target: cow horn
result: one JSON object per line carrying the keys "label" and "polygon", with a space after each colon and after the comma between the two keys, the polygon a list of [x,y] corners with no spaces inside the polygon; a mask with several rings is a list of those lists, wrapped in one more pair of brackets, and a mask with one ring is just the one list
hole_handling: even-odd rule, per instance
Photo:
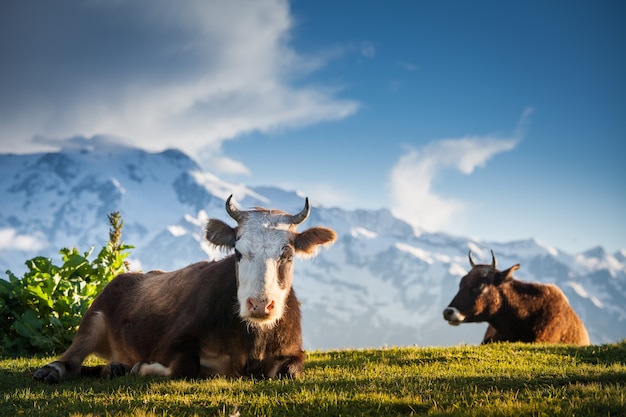
{"label": "cow horn", "polygon": [[492,249],[491,251],[492,257],[492,267],[494,270],[497,269],[497,261],[494,253]]}
{"label": "cow horn", "polygon": [[297,225],[303,222],[309,215],[310,211],[310,207],[308,198],[309,197],[305,198],[305,204],[303,209],[298,213],[292,216],[291,215],[291,220],[290,222],[295,225]]}
{"label": "cow horn", "polygon": [[476,266],[476,265],[472,257],[471,251],[470,249],[468,255],[470,264],[472,267],[472,268]]}
{"label": "cow horn", "polygon": [[234,205],[231,200],[233,196],[232,193],[227,199],[225,205],[226,210],[227,212],[230,216],[232,218],[238,222],[242,218],[243,212],[238,209]]}

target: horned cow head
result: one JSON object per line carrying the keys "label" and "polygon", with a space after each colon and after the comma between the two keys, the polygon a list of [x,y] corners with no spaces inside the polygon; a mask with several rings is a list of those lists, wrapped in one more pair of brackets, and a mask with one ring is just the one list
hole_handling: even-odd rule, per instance
{"label": "horned cow head", "polygon": [[472,268],[460,281],[459,290],[449,305],[443,312],[444,319],[451,325],[457,325],[463,322],[479,322],[486,321],[498,311],[501,305],[500,287],[513,279],[513,274],[521,265],[517,264],[504,271],[498,271],[495,254],[491,250],[492,264],[475,264],[470,250],[468,255],[470,264]]}
{"label": "horned cow head", "polygon": [[293,278],[293,264],[294,256],[314,256],[319,247],[333,242],[336,238],[335,231],[322,227],[313,227],[300,233],[296,231],[297,226],[306,220],[310,212],[310,205],[307,197],[304,207],[299,213],[291,215],[282,211],[257,208],[246,211],[238,209],[233,203],[231,194],[226,201],[226,211],[237,223],[237,227],[232,227],[217,219],[210,219],[206,228],[206,239],[215,246],[234,250],[236,256],[239,312],[242,319],[253,325],[271,326],[284,315],[286,299],[291,290]]}

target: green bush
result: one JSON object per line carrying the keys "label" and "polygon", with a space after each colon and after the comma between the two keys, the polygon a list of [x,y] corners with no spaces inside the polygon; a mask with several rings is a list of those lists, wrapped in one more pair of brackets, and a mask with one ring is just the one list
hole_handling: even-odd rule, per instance
{"label": "green bush", "polygon": [[72,341],[82,317],[95,297],[109,281],[119,274],[128,270],[128,266],[125,260],[132,246],[123,244],[121,238],[123,222],[118,211],[108,216],[111,227],[109,241],[100,251],[94,260],[88,261],[94,248],[82,254],[75,248],[61,250],[63,265],[56,266],[51,259],[39,256],[26,261],[27,271],[21,279],[10,271],[6,271],[9,281],[0,279],[0,356],[22,356],[36,354],[49,354],[58,353],[66,349]]}

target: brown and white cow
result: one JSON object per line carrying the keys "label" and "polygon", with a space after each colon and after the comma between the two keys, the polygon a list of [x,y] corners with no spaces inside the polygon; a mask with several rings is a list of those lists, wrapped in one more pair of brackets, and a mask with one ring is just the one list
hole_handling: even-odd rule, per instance
{"label": "brown and white cow", "polygon": [[206,239],[217,247],[234,250],[234,254],[216,262],[200,262],[172,272],[126,273],[115,277],[94,301],[83,318],[72,344],[59,360],[49,363],[35,372],[34,379],[52,383],[80,374],[83,362],[88,355],[94,353],[110,362],[98,370],[102,376],[111,377],[128,372],[139,375],[152,375],[176,378],[191,378],[218,375],[233,377],[296,377],[302,372],[304,363],[299,302],[292,288],[294,255],[313,256],[319,246],[329,244],[337,238],[335,232],[329,228],[313,227],[298,234],[295,227],[308,217],[310,210],[308,199],[303,210],[294,216],[281,211],[258,208],[242,212],[231,203],[232,194],[226,201],[226,211],[238,224],[234,228],[219,220],[210,219],[206,227]]}
{"label": "brown and white cow", "polygon": [[586,345],[590,343],[587,331],[561,290],[556,285],[524,282],[514,278],[512,273],[521,267],[517,264],[503,271],[498,271],[496,258],[492,250],[492,265],[476,265],[470,251],[469,259],[472,269],[461,279],[459,291],[448,306],[443,312],[443,317],[452,325],[468,322],[488,322],[489,326],[486,331],[482,343],[502,341],[517,342],[538,342]]}

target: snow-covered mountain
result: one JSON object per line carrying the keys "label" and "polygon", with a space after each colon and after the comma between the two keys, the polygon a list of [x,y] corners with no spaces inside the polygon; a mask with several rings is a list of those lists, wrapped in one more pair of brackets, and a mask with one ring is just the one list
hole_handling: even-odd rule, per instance
{"label": "snow-covered mountain", "polygon": [[[573,256],[533,240],[503,243],[478,241],[439,233],[420,233],[385,210],[346,210],[326,207],[311,196],[313,204],[311,216],[299,229],[321,224],[333,228],[339,235],[338,241],[315,258],[296,262],[294,287],[302,302],[305,345],[306,349],[319,349],[392,345],[445,345],[480,342],[486,325],[474,323],[451,328],[442,318],[442,311],[454,295],[460,279],[468,269],[467,253],[470,248],[477,258],[490,263],[490,249],[494,250],[503,268],[520,262],[521,268],[516,275],[520,279],[555,283],[561,287],[587,326],[593,343],[611,342],[626,338],[626,249],[611,255],[599,247]],[[75,138],[67,148],[55,153],[20,155],[0,154],[0,272],[10,269],[19,275],[25,270],[24,261],[36,255],[50,256],[60,263],[59,248],[75,246],[82,250],[101,247],[108,238],[107,214],[119,209],[125,222],[124,241],[136,247],[130,252],[133,266],[143,269],[175,269],[203,259],[222,257],[202,241],[202,228],[210,216],[235,224],[224,211],[224,200],[232,192],[239,207],[246,208],[259,205],[293,212],[302,209],[303,195],[271,187],[251,187],[226,182],[203,170],[188,156],[176,150],[152,153],[116,144],[103,136],[90,139]]]}

